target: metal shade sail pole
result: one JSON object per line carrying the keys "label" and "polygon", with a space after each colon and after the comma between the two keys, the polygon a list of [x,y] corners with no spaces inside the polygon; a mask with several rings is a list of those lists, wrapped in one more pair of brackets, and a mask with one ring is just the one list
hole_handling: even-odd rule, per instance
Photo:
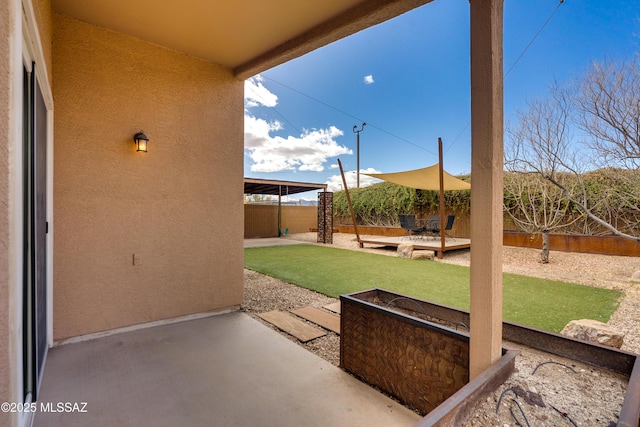
{"label": "metal shade sail pole", "polygon": [[282,235],[281,229],[282,225],[282,207],[281,203],[282,193],[282,187],[280,184],[278,187],[278,216],[277,220],[278,224],[277,223],[278,229],[278,237],[281,237]]}
{"label": "metal shade sail pole", "polygon": [[343,169],[340,159],[337,159],[342,179],[348,204],[350,211],[357,240],[360,248],[363,248],[363,243],[361,242],[356,222],[356,218],[351,201]]}
{"label": "metal shade sail pole", "polygon": [[[352,131],[357,134],[357,167],[357,188],[360,188],[360,132],[362,132],[367,123],[363,122],[360,129],[358,131],[357,129],[357,125],[354,125]],[[346,190],[346,186],[345,184],[345,188]]]}
{"label": "metal shade sail pole", "polygon": [[444,205],[444,191],[443,158],[443,153],[442,140],[439,136],[438,140],[439,162],[439,203],[440,225],[440,245],[441,247],[438,256],[439,259],[443,259],[443,255],[445,248],[445,220],[444,216],[445,212]]}

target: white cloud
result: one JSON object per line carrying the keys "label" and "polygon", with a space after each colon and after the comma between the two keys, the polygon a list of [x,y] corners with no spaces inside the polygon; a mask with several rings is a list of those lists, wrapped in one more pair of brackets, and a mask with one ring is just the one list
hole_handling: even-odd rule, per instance
{"label": "white cloud", "polygon": [[281,130],[282,128],[281,124],[277,121],[271,122],[245,114],[244,119],[244,148],[250,150],[257,149],[267,144],[271,138],[270,133],[274,131]]}
{"label": "white cloud", "polygon": [[341,130],[333,126],[326,129],[314,129],[310,131],[305,130],[300,136],[292,136],[284,137],[271,134],[284,128],[279,121],[269,121],[249,115],[248,109],[256,106],[275,107],[278,101],[277,96],[264,87],[262,77],[258,75],[245,81],[245,98],[244,143],[245,153],[253,163],[250,167],[251,171],[258,172],[301,171],[323,171],[325,163],[332,157],[345,154],[352,154],[351,150],[344,146],[337,143],[336,138],[344,134]]}
{"label": "white cloud", "polygon": [[272,131],[281,130],[281,125],[277,122],[269,123],[262,119],[245,115],[245,149],[252,162],[251,171],[258,172],[301,171],[314,171],[319,172],[324,170],[324,164],[329,158],[345,154],[352,154],[352,150],[338,144],[335,138],[344,134],[341,130],[333,126],[327,129],[317,129],[306,131],[298,137],[292,136],[284,137],[271,135]]}
{"label": "white cloud", "polygon": [[365,84],[369,85],[374,83],[374,79],[372,75],[366,75],[363,80]]}
{"label": "white cloud", "polygon": [[[360,169],[360,188],[365,187],[382,181],[381,180],[362,174],[369,173],[382,173],[374,168],[368,168],[366,169]],[[344,190],[344,187],[341,175],[332,175],[326,182],[328,191],[333,192]],[[345,171],[345,178],[347,185],[350,189],[357,187],[357,176],[356,171]]]}
{"label": "white cloud", "polygon": [[244,93],[245,105],[247,108],[259,106],[275,107],[277,104],[278,97],[262,85],[263,79],[259,74],[253,77],[245,80],[245,89]]}

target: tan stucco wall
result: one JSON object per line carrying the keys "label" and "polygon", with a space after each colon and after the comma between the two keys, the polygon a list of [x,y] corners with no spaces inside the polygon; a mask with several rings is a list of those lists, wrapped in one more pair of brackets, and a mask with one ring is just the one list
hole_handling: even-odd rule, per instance
{"label": "tan stucco wall", "polygon": [[[243,85],[227,69],[117,33],[54,13],[53,62],[53,87],[55,104],[54,159],[54,340],[140,323],[239,305],[242,299],[243,173]],[[149,153],[135,153],[132,135],[142,129],[150,139]],[[133,265],[133,253],[141,259],[141,265]]]}
{"label": "tan stucco wall", "polygon": [[[8,2],[0,2],[0,402],[9,401],[11,397],[10,392],[10,339],[9,331],[10,313],[10,294],[9,290],[10,284],[9,272],[10,268],[10,237],[9,233],[10,227],[9,221],[10,205],[9,195],[10,125],[11,121],[9,109],[11,103],[10,86],[10,45],[11,13]],[[0,414],[0,425],[8,425],[8,419],[6,415]]]}

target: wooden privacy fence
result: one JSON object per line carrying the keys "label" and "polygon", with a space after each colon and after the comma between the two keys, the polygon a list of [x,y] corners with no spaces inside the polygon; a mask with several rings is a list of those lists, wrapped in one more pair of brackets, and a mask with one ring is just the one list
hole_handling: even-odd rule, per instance
{"label": "wooden privacy fence", "polygon": [[[278,205],[244,204],[244,238],[255,238],[278,237]],[[293,206],[283,205],[282,208],[281,220],[282,224],[281,228],[282,233],[293,233],[308,232],[312,228],[317,227],[317,207],[313,206]]]}

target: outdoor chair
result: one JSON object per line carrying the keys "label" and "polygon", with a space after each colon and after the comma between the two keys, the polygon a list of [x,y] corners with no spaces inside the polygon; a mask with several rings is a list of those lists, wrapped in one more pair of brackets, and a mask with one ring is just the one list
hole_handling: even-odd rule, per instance
{"label": "outdoor chair", "polygon": [[[430,215],[427,221],[426,232],[430,233],[434,238],[440,234],[440,219],[439,215]],[[454,239],[447,232],[452,230],[453,224],[455,219],[455,215],[448,215],[444,230],[445,232],[445,236]]]}
{"label": "outdoor chair", "polygon": [[451,231],[452,229],[455,218],[455,215],[448,215],[447,220],[447,222],[445,226],[445,233],[446,237],[453,239],[453,237],[448,234],[448,231]]}
{"label": "outdoor chair", "polygon": [[425,231],[425,227],[418,226],[415,215],[409,214],[399,214],[400,225],[402,229],[406,230],[407,235],[410,239],[414,236],[418,236],[420,237],[424,236]]}
{"label": "outdoor chair", "polygon": [[439,234],[440,230],[440,219],[439,215],[434,214],[429,216],[426,222],[425,228],[425,232],[430,233],[434,239]]}

